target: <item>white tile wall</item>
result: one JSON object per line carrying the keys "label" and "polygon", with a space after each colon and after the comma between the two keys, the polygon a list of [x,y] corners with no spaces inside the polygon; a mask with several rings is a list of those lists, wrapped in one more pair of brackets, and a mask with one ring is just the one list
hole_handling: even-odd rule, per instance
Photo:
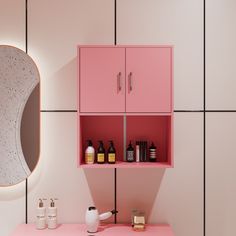
{"label": "white tile wall", "polygon": [[206,55],[207,71],[206,95],[207,109],[231,109],[236,110],[236,98],[235,94],[236,82],[236,74],[235,70],[236,64],[236,30],[235,23],[236,1],[232,0],[208,0],[206,6],[207,13],[206,16]]}
{"label": "white tile wall", "polygon": [[236,200],[235,169],[236,163],[235,152],[236,122],[235,124],[236,117],[236,113],[213,113],[207,114],[207,127],[206,131],[207,137],[207,159],[206,165],[207,169],[206,176],[206,213],[206,222],[207,236],[222,236],[220,235],[229,236],[236,235],[235,221],[236,217],[236,207],[235,198]]}
{"label": "white tile wall", "polygon": [[203,144],[202,140],[203,134],[203,115],[200,113],[175,113],[174,126],[175,133],[174,137],[174,160],[175,164],[174,169],[160,170],[118,170],[118,206],[121,211],[119,214],[119,221],[130,221],[130,213],[132,209],[145,209],[150,223],[168,223],[172,225],[176,236],[198,236],[203,235],[203,148]]}
{"label": "white tile wall", "polygon": [[84,214],[87,207],[94,204],[101,210],[108,208],[109,211],[113,206],[113,174],[111,169],[109,170],[84,171],[77,168],[77,117],[77,113],[70,113],[42,113],[41,118],[41,150],[40,161],[35,172],[29,177],[29,222],[35,222],[35,213],[39,197],[40,198],[47,198],[46,204],[47,206],[50,198],[58,198],[58,220],[62,223],[69,223],[84,222]]}
{"label": "white tile wall", "polygon": [[119,44],[169,44],[174,45],[174,99],[175,109],[189,109],[191,110],[203,108],[203,32],[203,1],[185,0],[118,0],[118,5],[117,40]]}
{"label": "white tile wall", "polygon": [[25,181],[24,181],[19,184],[15,186],[7,187],[0,187],[0,235],[2,236],[6,236],[10,234],[10,233],[17,225],[25,222]]}
{"label": "white tile wall", "polygon": [[[25,50],[25,35],[24,0],[14,0],[10,1],[6,0],[0,0],[0,44],[6,44],[15,46]],[[2,236],[9,235],[10,231],[14,228],[19,224],[24,222],[25,218],[25,181],[24,181],[16,186],[0,188],[0,235]]]}
{"label": "white tile wall", "polygon": [[31,0],[29,3],[29,53],[35,60],[39,68],[41,75],[41,93],[42,109],[77,109],[76,101],[77,97],[76,81],[77,67],[76,60],[78,44],[113,44],[113,2],[109,0],[102,0],[98,1],[88,0],[39,0]]}
{"label": "white tile wall", "polygon": [[0,44],[5,44],[14,46],[19,48],[23,50],[25,50],[25,7],[24,0],[0,0]]}

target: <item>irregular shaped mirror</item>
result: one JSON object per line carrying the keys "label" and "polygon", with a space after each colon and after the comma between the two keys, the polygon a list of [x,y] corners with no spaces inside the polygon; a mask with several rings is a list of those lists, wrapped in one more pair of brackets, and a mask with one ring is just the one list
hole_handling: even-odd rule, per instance
{"label": "irregular shaped mirror", "polygon": [[26,179],[35,168],[39,158],[40,134],[40,76],[36,65],[30,56],[20,49],[6,45],[0,45],[0,186],[8,186],[16,184]]}

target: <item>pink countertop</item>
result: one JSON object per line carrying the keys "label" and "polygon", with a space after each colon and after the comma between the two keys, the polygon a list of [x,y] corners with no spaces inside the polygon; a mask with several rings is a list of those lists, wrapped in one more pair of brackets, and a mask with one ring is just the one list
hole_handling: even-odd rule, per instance
{"label": "pink countertop", "polygon": [[18,226],[15,230],[10,236],[66,236],[91,236],[95,235],[108,236],[114,236],[137,235],[142,236],[140,235],[151,236],[174,236],[170,226],[168,225],[147,225],[145,232],[137,232],[133,231],[131,227],[127,225],[123,225],[119,224],[116,225],[112,224],[105,225],[100,227],[98,233],[92,234],[86,232],[86,226],[79,224],[65,224],[59,225],[57,229],[53,230],[46,229],[44,230],[36,230],[34,224],[23,224]]}

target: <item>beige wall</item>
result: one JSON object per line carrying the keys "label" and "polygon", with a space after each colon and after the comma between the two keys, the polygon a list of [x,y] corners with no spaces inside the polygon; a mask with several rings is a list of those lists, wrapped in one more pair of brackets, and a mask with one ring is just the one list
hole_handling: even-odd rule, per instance
{"label": "beige wall", "polygon": [[[30,0],[28,12],[29,16],[28,40],[29,52],[38,65],[41,76],[41,110],[76,109],[76,44],[114,44],[114,9],[112,0],[49,0]],[[118,170],[118,221],[127,221],[131,207],[135,205],[146,206],[150,222],[170,223],[173,227],[176,236],[203,236],[203,113],[175,113],[175,168],[166,170]],[[117,0],[117,44],[173,44],[175,48],[174,59],[175,99],[175,109],[196,110],[203,109],[203,1],[192,0]],[[76,113],[41,113],[41,155],[38,167],[29,179],[29,196],[28,215],[30,223],[34,221],[36,204],[39,197],[59,197],[59,222],[83,222],[85,208],[93,202],[102,210],[109,209],[113,207],[113,170],[89,170],[85,171],[76,168]],[[234,113],[211,113],[206,116],[207,154],[206,177],[206,208],[207,236],[231,236],[235,234],[234,222],[236,209],[234,208],[236,191],[233,182],[234,177],[234,140],[236,129]],[[208,109],[236,109],[236,104],[234,72],[235,30],[234,24],[235,20],[236,2],[231,0],[207,0],[207,46],[207,81],[206,95]],[[24,14],[24,0],[0,0],[0,43],[13,45],[24,49],[25,35]],[[0,189],[0,236],[7,236],[14,227],[25,220],[24,182],[14,187]],[[141,179],[142,175],[147,183],[145,193],[136,181]]]}

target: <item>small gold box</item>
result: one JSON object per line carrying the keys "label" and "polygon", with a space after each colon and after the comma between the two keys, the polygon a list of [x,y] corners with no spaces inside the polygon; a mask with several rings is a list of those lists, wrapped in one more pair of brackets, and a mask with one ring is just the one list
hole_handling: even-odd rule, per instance
{"label": "small gold box", "polygon": [[145,229],[145,213],[143,211],[133,210],[132,213],[132,226],[135,231],[144,231]]}

